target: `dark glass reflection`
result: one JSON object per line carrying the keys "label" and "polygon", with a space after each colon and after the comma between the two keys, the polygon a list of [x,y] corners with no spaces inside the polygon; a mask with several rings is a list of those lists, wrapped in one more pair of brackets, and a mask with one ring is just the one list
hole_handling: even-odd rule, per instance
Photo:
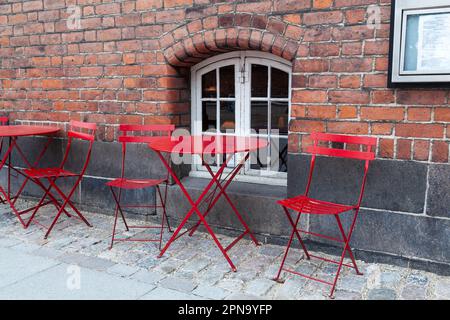
{"label": "dark glass reflection", "polygon": [[271,130],[279,130],[279,134],[283,135],[287,135],[288,131],[288,102],[286,102],[272,101],[271,106]]}
{"label": "dark glass reflection", "polygon": [[252,101],[251,104],[251,129],[256,130],[258,134],[260,130],[267,130],[268,128],[268,105],[267,101]]}
{"label": "dark glass reflection", "polygon": [[203,101],[202,104],[202,131],[206,131],[209,129],[216,129],[216,102],[214,101]]}
{"label": "dark glass reflection", "polygon": [[251,96],[254,97],[267,97],[268,75],[268,67],[266,66],[254,64],[252,65],[251,76]]}
{"label": "dark glass reflection", "polygon": [[235,102],[233,101],[221,101],[220,104],[220,128],[221,132],[234,132],[235,128]]}
{"label": "dark glass reflection", "polygon": [[216,70],[213,70],[203,75],[202,76],[202,98],[216,98],[217,93],[216,74]]}
{"label": "dark glass reflection", "polygon": [[285,72],[275,68],[271,68],[271,97],[274,98],[288,98],[289,77],[288,73]]}
{"label": "dark glass reflection", "polygon": [[220,97],[223,98],[234,98],[235,96],[235,74],[234,65],[228,65],[230,66],[226,66],[219,69],[220,85]]}

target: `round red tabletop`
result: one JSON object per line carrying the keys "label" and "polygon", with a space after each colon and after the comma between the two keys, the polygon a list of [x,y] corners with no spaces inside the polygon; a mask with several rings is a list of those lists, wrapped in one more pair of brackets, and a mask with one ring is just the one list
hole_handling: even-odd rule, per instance
{"label": "round red tabletop", "polygon": [[161,137],[148,144],[151,149],[158,151],[167,153],[188,154],[230,154],[244,152],[254,151],[262,148],[267,147],[268,143],[266,139],[253,137],[233,136],[206,135],[204,136],[190,136],[168,137]]}
{"label": "round red tabletop", "polygon": [[15,137],[26,136],[45,135],[57,133],[60,129],[56,127],[48,126],[21,125],[6,125],[4,126],[0,126],[0,137]]}

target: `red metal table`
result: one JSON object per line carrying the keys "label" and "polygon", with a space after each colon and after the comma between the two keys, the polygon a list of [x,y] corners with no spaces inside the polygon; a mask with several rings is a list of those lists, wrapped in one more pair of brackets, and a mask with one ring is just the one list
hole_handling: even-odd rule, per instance
{"label": "red metal table", "polygon": [[[231,260],[227,252],[245,236],[248,234],[257,246],[258,242],[248,226],[226,192],[226,190],[245,163],[249,158],[251,152],[266,147],[269,143],[264,139],[235,136],[225,136],[214,135],[210,136],[196,136],[162,137],[156,139],[152,142],[148,146],[156,152],[174,180],[179,187],[190,204],[191,208],[162,250],[159,255],[160,258],[174,241],[189,231],[190,237],[202,223],[224,256],[233,271],[236,271],[236,267]],[[170,159],[165,158],[161,153],[184,155],[198,155],[201,159],[203,165],[210,174],[212,178],[196,201],[193,200],[180,180],[174,172],[169,163]],[[244,229],[243,233],[234,240],[225,248],[221,244],[205,218],[220,198],[223,196],[240,222]],[[211,169],[211,165],[205,160],[205,156],[215,156],[222,155],[225,159],[220,165],[216,173]],[[198,215],[199,221],[192,227],[181,233],[180,232],[183,227],[194,212]],[[231,170],[230,163],[236,154],[241,154],[240,161],[237,162]],[[202,202],[207,203],[207,209],[202,213],[199,207]],[[230,171],[223,177],[225,169],[227,167]]]}
{"label": "red metal table", "polygon": [[[20,157],[29,169],[37,165],[42,158],[49,146],[52,139],[50,135],[57,133],[60,129],[56,127],[46,126],[20,125],[8,125],[4,126],[0,126],[0,138],[9,138],[9,146],[2,158],[0,164],[0,171],[6,166],[8,169],[6,190],[0,184],[0,192],[3,196],[25,229],[26,224],[21,216],[34,208],[27,209],[19,212],[15,206],[17,200],[23,191],[30,178],[25,175],[11,163],[11,155],[13,150],[15,149]],[[45,136],[44,135],[49,137],[38,157],[32,163],[29,161],[20,147],[17,143],[17,139],[20,137],[33,136]],[[16,173],[25,177],[24,181],[16,194],[11,198],[11,171],[15,171]]]}

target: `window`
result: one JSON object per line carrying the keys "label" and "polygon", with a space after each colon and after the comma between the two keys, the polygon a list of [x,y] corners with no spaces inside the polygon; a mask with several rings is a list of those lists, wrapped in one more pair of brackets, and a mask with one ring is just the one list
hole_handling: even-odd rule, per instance
{"label": "window", "polygon": [[[245,136],[251,135],[267,139],[271,147],[252,154],[244,169],[240,173],[238,180],[257,182],[263,182],[277,184],[286,184],[287,172],[287,145],[290,102],[291,64],[286,61],[271,54],[252,51],[238,51],[224,54],[207,59],[192,68],[192,131],[194,135],[223,134],[233,134]],[[203,169],[200,164],[194,163],[191,174],[195,176],[203,176]],[[219,163],[224,160],[219,157],[215,160]]]}

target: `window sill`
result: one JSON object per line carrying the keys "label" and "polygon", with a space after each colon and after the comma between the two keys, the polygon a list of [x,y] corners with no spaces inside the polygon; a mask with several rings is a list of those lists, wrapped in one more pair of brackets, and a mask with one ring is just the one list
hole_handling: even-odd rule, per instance
{"label": "window sill", "polygon": [[[251,183],[239,181],[233,181],[227,189],[227,193],[232,194],[247,195],[265,197],[276,198],[278,199],[287,197],[287,186],[262,185],[264,184]],[[193,177],[189,176],[182,179],[183,184],[186,188],[191,189],[196,189],[203,190],[206,186],[211,180],[206,178]]]}

